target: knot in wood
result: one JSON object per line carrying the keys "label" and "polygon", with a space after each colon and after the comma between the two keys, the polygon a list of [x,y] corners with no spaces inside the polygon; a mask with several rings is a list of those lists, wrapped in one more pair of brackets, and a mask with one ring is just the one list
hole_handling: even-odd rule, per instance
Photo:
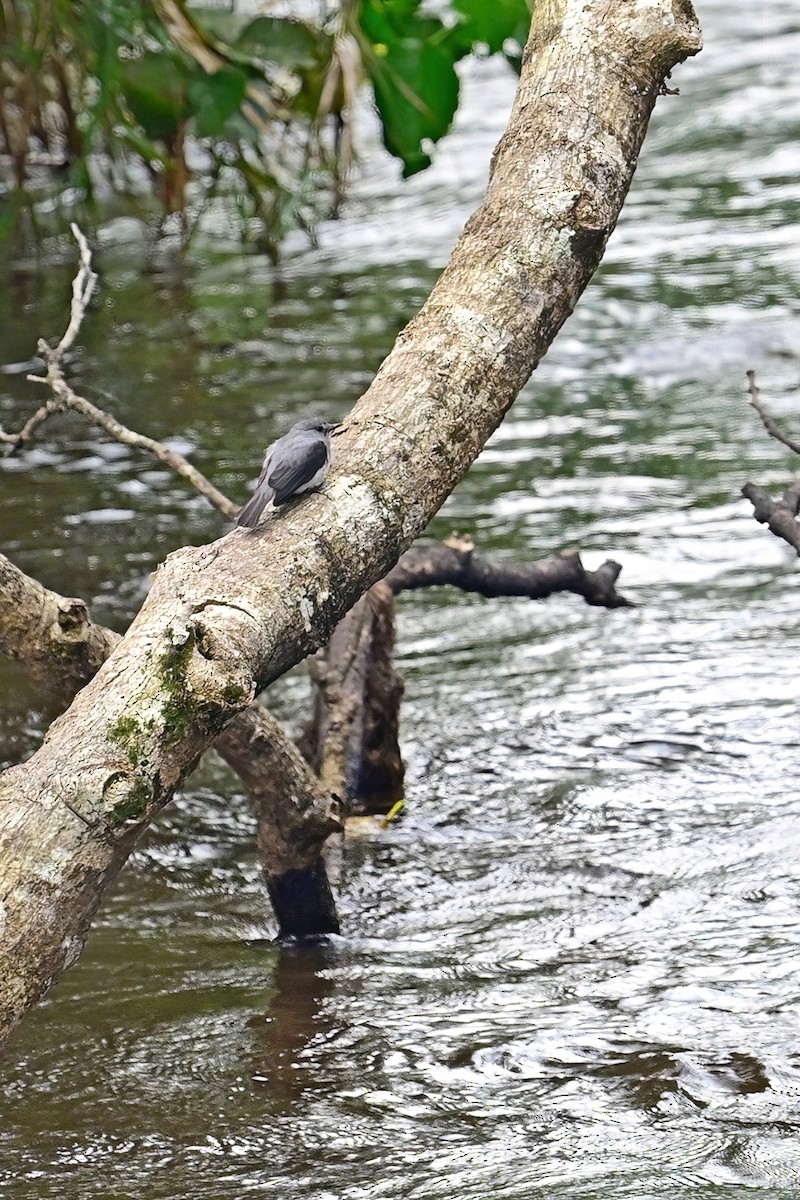
{"label": "knot in wood", "polygon": [[57,612],[57,623],[61,631],[65,634],[74,636],[75,634],[85,630],[89,622],[88,609],[84,601],[78,598],[64,598],[59,601]]}

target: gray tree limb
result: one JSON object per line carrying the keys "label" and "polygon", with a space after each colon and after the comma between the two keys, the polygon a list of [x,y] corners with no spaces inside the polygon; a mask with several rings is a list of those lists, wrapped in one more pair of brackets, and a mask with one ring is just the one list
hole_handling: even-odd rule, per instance
{"label": "gray tree limb", "polygon": [[745,484],[742,488],[742,495],[752,503],[754,519],[768,527],[773,534],[783,540],[800,554],[800,521],[797,516],[800,511],[800,480],[796,482],[786,489],[780,500],[774,500],[765,489],[752,483]]}
{"label": "gray tree limb", "polygon": [[481,449],[571,311],[597,265],[627,193],[653,106],[669,69],[701,47],[699,30],[689,0],[544,0],[536,8],[509,126],[495,153],[486,199],[467,226],[430,298],[399,339],[338,439],[337,462],[323,490],[274,517],[256,537],[235,531],[208,546],[177,551],[157,571],[150,594],[123,640],[51,730],[38,754],[0,777],[0,922],[0,1028],[6,1034],[78,954],[100,897],[150,820],[210,743],[259,690],[328,639],[337,621],[418,536]]}

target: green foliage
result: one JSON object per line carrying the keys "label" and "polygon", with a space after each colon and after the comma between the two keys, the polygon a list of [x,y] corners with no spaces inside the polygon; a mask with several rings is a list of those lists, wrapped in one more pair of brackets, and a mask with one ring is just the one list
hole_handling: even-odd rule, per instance
{"label": "green foliage", "polygon": [[[17,192],[33,212],[36,189],[60,187],[65,196],[91,201],[96,191],[133,187],[129,168],[137,161],[144,166],[163,212],[179,212],[188,230],[211,195],[228,194],[240,214],[243,232],[258,228],[265,250],[276,256],[280,239],[291,226],[309,227],[322,195],[336,199],[346,176],[352,147],[350,120],[363,81],[371,87],[387,150],[401,161],[405,177],[430,165],[432,147],[450,128],[459,100],[458,60],[474,50],[503,53],[511,62],[525,38],[529,21],[528,0],[451,0],[452,7],[435,16],[421,9],[421,0],[342,0],[317,21],[267,15],[251,18],[184,0],[5,0],[0,7],[0,147],[10,163]],[[206,168],[191,170],[186,149],[192,144],[205,154]],[[42,185],[42,157],[54,168]]]}
{"label": "green foliage", "polygon": [[237,50],[285,67],[291,71],[317,67],[330,56],[330,39],[320,38],[320,32],[297,20],[263,15],[255,19],[243,28],[234,43]]}
{"label": "green foliage", "polygon": [[527,36],[530,20],[529,0],[453,0],[449,22],[420,11],[420,0],[360,0],[357,11],[357,32],[361,46],[363,63],[371,81],[388,151],[402,160],[406,177],[430,165],[429,147],[447,133],[458,106],[459,82],[455,67],[457,61],[480,46],[492,53],[503,52],[513,66]]}
{"label": "green foliage", "polygon": [[174,55],[166,62],[164,53],[147,53],[137,59],[124,63],[119,77],[128,109],[145,136],[152,141],[160,140],[166,143],[173,139],[180,125],[187,120],[191,113],[188,95],[188,69],[178,56]]}
{"label": "green foliage", "polygon": [[518,61],[518,56],[513,46],[506,49],[506,43],[510,41],[521,49],[525,43],[530,25],[531,13],[527,0],[494,0],[493,5],[487,5],[486,0],[453,0],[453,7],[462,19],[457,31],[468,53],[476,43],[486,45],[490,53],[504,52],[511,61]]}
{"label": "green foliage", "polygon": [[359,15],[364,64],[371,80],[383,129],[384,143],[390,152],[402,160],[406,177],[426,168],[432,162],[425,144],[436,142],[448,131],[457,108],[459,93],[459,82],[454,63],[464,52],[439,18],[418,15],[418,5],[405,0],[362,0]]}
{"label": "green foliage", "polygon": [[211,75],[195,69],[188,81],[187,94],[190,115],[194,118],[195,133],[200,138],[214,138],[223,136],[229,118],[240,112],[246,94],[247,76],[246,71],[236,67],[225,67]]}

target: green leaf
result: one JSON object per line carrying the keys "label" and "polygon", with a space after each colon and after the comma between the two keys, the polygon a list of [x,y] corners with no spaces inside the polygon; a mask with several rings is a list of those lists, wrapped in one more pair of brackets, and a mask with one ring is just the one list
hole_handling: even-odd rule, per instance
{"label": "green leaf", "polygon": [[235,67],[225,67],[212,74],[199,70],[193,73],[189,79],[187,93],[192,115],[195,121],[195,131],[198,137],[216,137],[222,134],[228,119],[240,109],[246,91],[247,77],[245,71]]}
{"label": "green leaf", "polygon": [[463,18],[456,31],[463,45],[463,52],[467,54],[475,43],[482,43],[488,46],[491,53],[501,52],[505,42],[511,38],[524,47],[529,32],[531,19],[531,6],[527,0],[453,0],[453,7]]}
{"label": "green leaf", "polygon": [[[406,37],[420,39],[425,22],[416,16],[420,0],[362,0],[359,11],[358,18],[360,27],[373,44],[380,45],[395,42]],[[435,25],[440,31],[443,27],[440,21],[434,18]]]}
{"label": "green leaf", "polygon": [[189,114],[187,90],[187,69],[177,56],[157,53],[147,53],[140,58],[125,62],[122,74],[122,86],[127,103],[134,117],[149,138],[168,140],[172,137],[181,121],[186,119]]}
{"label": "green leaf", "polygon": [[235,43],[235,49],[251,54],[292,70],[313,68],[329,54],[330,37],[298,20],[268,16],[263,16],[255,19],[242,31]]}
{"label": "green leaf", "polygon": [[[419,38],[404,37],[401,41],[384,42],[378,51],[365,59],[384,131],[384,144],[389,152],[402,160],[404,179],[431,165],[431,157],[423,146],[424,142],[437,142],[449,129],[458,104],[458,78],[453,61],[453,47],[450,40],[429,37],[424,41]],[[433,24],[435,18],[426,18],[426,26]],[[443,33],[445,27],[435,22]]]}
{"label": "green leaf", "polygon": [[192,6],[190,12],[192,24],[207,38],[229,46],[234,43],[247,23],[247,18],[233,11],[205,8]]}

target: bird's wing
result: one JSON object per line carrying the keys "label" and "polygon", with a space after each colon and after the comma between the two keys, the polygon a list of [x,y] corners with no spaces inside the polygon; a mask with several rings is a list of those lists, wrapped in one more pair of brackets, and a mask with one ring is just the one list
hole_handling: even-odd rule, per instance
{"label": "bird's wing", "polygon": [[274,493],[274,505],[282,504],[306,484],[310,482],[325,465],[328,458],[328,449],[324,439],[320,438],[308,443],[302,454],[295,457],[282,456],[274,467],[265,465],[265,481]]}
{"label": "bird's wing", "polygon": [[265,508],[271,501],[273,497],[272,490],[266,478],[269,470],[272,453],[272,447],[266,453],[261,472],[250,499],[239,512],[236,518],[236,525],[252,528],[256,526]]}
{"label": "bird's wing", "polygon": [[254,493],[258,491],[267,479],[267,475],[270,468],[274,445],[267,449],[260,474],[254,489]]}

